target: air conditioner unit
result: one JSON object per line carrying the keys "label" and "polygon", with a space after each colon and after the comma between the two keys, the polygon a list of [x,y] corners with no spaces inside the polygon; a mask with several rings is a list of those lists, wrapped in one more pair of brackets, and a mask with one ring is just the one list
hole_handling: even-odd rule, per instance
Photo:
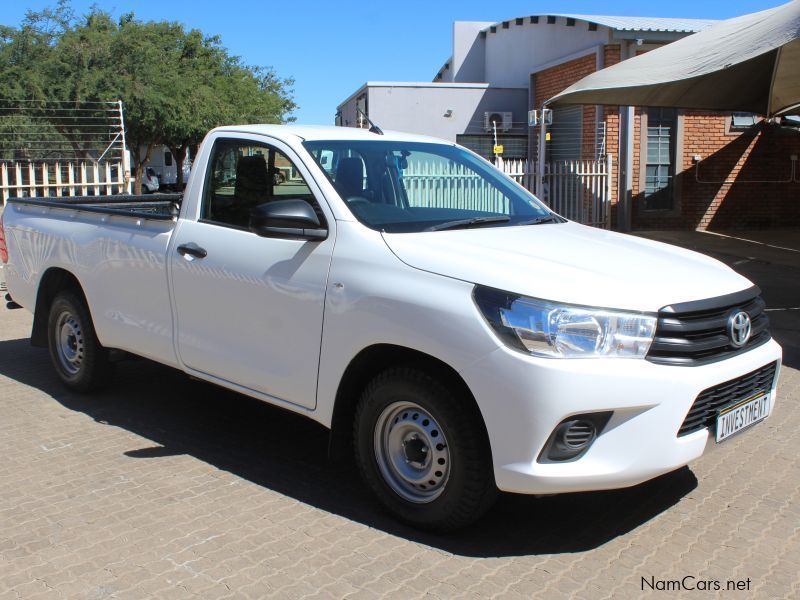
{"label": "air conditioner unit", "polygon": [[510,111],[493,111],[484,113],[484,128],[486,132],[493,132],[495,123],[498,131],[506,132],[512,129],[513,121],[513,113]]}

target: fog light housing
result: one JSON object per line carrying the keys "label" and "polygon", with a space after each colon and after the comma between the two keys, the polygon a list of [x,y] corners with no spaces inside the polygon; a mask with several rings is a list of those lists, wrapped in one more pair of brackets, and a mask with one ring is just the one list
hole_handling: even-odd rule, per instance
{"label": "fog light housing", "polygon": [[574,415],[566,418],[555,428],[540,454],[538,462],[563,462],[576,460],[585,454],[603,430],[612,415],[611,411]]}

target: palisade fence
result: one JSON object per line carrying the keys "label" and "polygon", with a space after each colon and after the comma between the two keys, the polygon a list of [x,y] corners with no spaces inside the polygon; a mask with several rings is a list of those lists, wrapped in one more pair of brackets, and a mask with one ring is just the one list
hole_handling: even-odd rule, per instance
{"label": "palisade fence", "polygon": [[130,193],[130,155],[125,146],[123,110],[121,102],[84,102],[79,106],[61,102],[0,102],[0,200],[3,205],[11,197],[45,198],[50,197],[104,195]]}
{"label": "palisade fence", "polygon": [[58,160],[52,162],[41,160],[34,161],[0,160],[0,193],[3,205],[9,197],[24,197],[39,198],[72,196],[105,195],[129,193],[130,179],[126,160],[105,161],[101,163],[94,161]]}
{"label": "palisade fence", "polygon": [[402,179],[409,205],[413,207],[458,208],[489,212],[509,213],[508,198],[501,193],[485,179],[464,165],[440,159],[426,161],[409,159],[407,168],[403,170]]}
{"label": "palisade fence", "polygon": [[[557,213],[571,220],[602,228],[610,228],[611,156],[596,160],[553,161],[545,163],[541,189],[537,189],[537,165],[535,161],[517,160],[498,160],[495,166],[538,197]],[[449,161],[415,161],[410,158],[408,166],[403,172],[403,183],[411,206],[451,208],[457,207],[489,212],[509,213],[508,198],[469,168]]]}
{"label": "palisade fence", "polygon": [[609,229],[610,225],[611,184],[612,180],[612,157],[608,155],[596,160],[566,160],[545,162],[541,182],[541,189],[537,189],[539,179],[537,175],[538,166],[535,161],[517,160],[498,160],[497,167],[548,205],[552,210],[568,219],[584,224]]}

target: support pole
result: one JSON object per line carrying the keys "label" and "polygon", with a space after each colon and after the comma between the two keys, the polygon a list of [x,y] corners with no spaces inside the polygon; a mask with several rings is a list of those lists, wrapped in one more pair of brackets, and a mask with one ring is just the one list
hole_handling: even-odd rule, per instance
{"label": "support pole", "polygon": [[538,150],[537,161],[536,190],[536,194],[539,199],[545,201],[549,205],[549,201],[545,199],[543,186],[545,170],[546,136],[547,129],[546,122],[544,115],[547,104],[543,103],[540,115],[540,130]]}
{"label": "support pole", "polygon": [[124,186],[126,193],[131,194],[131,179],[130,154],[127,150],[125,132],[123,108],[123,104],[121,100],[118,100],[118,105],[120,124],[120,131],[122,146],[122,166],[124,182]]}

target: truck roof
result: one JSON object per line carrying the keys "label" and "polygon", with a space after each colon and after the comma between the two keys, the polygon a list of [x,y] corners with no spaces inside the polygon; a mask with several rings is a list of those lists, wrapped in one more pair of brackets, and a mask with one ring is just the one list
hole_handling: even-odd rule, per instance
{"label": "truck roof", "polygon": [[265,135],[284,139],[290,136],[303,140],[369,140],[402,141],[438,143],[452,144],[453,143],[438,138],[388,130],[384,130],[384,135],[375,134],[367,130],[353,127],[314,125],[296,125],[253,124],[249,125],[234,125],[218,127],[212,131],[219,132],[244,132]]}

